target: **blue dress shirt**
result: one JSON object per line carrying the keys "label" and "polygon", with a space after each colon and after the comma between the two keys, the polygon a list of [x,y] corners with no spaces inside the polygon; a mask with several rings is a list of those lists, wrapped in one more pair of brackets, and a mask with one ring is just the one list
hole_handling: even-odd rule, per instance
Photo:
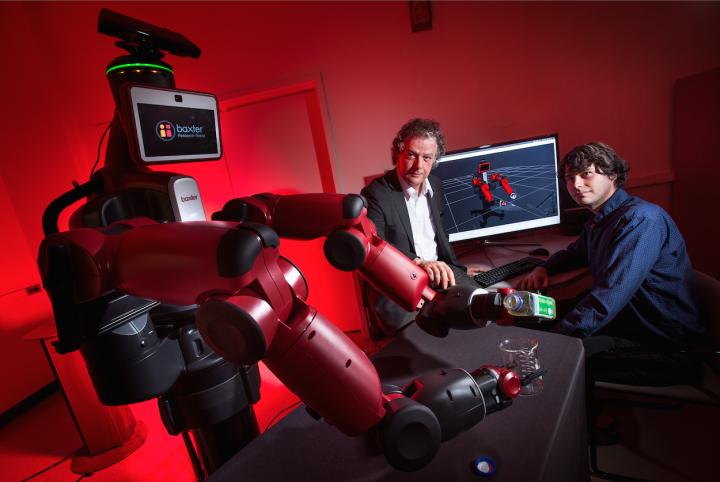
{"label": "blue dress shirt", "polygon": [[606,335],[624,338],[638,342],[681,342],[705,330],[699,319],[696,297],[692,290],[693,273],[683,238],[670,216],[661,207],[632,196],[620,187],[585,226],[579,238],[564,250],[556,253],[544,263],[549,274],[588,266],[594,280],[588,295],[560,321],[556,330],[566,334],[583,338],[593,335]]}

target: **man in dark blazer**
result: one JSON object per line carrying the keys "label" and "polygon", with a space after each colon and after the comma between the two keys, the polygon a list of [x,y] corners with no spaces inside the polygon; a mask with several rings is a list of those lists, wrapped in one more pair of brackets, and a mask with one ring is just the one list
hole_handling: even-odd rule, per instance
{"label": "man in dark blazer", "polygon": [[[391,149],[393,163],[396,167],[374,181],[360,192],[368,200],[368,216],[376,226],[379,236],[393,245],[426,271],[432,286],[437,289],[444,289],[457,283],[475,288],[479,287],[467,274],[467,268],[459,263],[450,245],[442,223],[444,195],[441,180],[429,174],[445,151],[445,142],[437,121],[415,118],[403,125],[393,141]],[[416,313],[405,311],[393,302],[369,288],[367,301],[373,309],[377,324],[385,335],[393,335],[413,320]]]}

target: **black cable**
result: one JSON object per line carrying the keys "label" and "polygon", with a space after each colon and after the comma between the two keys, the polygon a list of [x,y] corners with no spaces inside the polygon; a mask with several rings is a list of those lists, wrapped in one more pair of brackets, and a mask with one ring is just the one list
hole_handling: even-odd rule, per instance
{"label": "black cable", "polygon": [[98,192],[102,185],[102,180],[97,178],[89,181],[81,185],[75,185],[73,189],[59,196],[48,205],[43,213],[42,220],[43,233],[47,236],[58,232],[58,219],[60,214],[64,209],[72,204],[93,193]]}
{"label": "black cable", "polygon": [[46,236],[59,232],[57,222],[60,214],[65,208],[87,196],[100,190],[102,185],[101,179],[93,179],[93,175],[99,161],[101,148],[104,139],[112,123],[111,121],[104,130],[99,142],[96,160],[91,170],[89,181],[81,185],[73,180],[73,189],[61,195],[50,203],[46,208],[43,214],[42,221],[43,231]]}
{"label": "black cable", "polygon": [[22,480],[22,482],[28,481],[40,475],[57,466],[73,456],[85,448],[81,447],[71,453],[67,455],[58,461],[43,469]]}
{"label": "black cable", "polygon": [[296,407],[302,403],[302,400],[299,400],[284,408],[277,413],[270,421],[266,426],[263,432],[267,431],[273,424],[276,420],[279,417],[284,413]]}
{"label": "black cable", "polygon": [[91,170],[91,172],[89,178],[92,178],[92,176],[99,162],[102,143],[112,123],[113,122],[108,122],[108,124],[101,136],[98,146],[96,160]]}

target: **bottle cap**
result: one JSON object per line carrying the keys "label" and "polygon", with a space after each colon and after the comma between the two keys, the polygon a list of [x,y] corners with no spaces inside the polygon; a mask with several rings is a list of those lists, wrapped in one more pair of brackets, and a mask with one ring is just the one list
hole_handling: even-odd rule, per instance
{"label": "bottle cap", "polygon": [[523,305],[523,301],[521,296],[516,292],[514,292],[509,294],[505,297],[503,301],[503,305],[506,309],[511,310],[515,310],[520,309]]}

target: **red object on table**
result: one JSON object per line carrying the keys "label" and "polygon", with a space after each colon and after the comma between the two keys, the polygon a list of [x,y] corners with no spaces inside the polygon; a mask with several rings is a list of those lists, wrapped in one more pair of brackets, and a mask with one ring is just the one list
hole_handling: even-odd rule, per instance
{"label": "red object on table", "polygon": [[[503,326],[510,326],[514,325],[514,321],[512,316],[506,310],[502,309],[502,315],[497,321],[496,319],[496,324]],[[499,288],[498,291],[504,299],[507,295],[516,291],[514,288]]]}

